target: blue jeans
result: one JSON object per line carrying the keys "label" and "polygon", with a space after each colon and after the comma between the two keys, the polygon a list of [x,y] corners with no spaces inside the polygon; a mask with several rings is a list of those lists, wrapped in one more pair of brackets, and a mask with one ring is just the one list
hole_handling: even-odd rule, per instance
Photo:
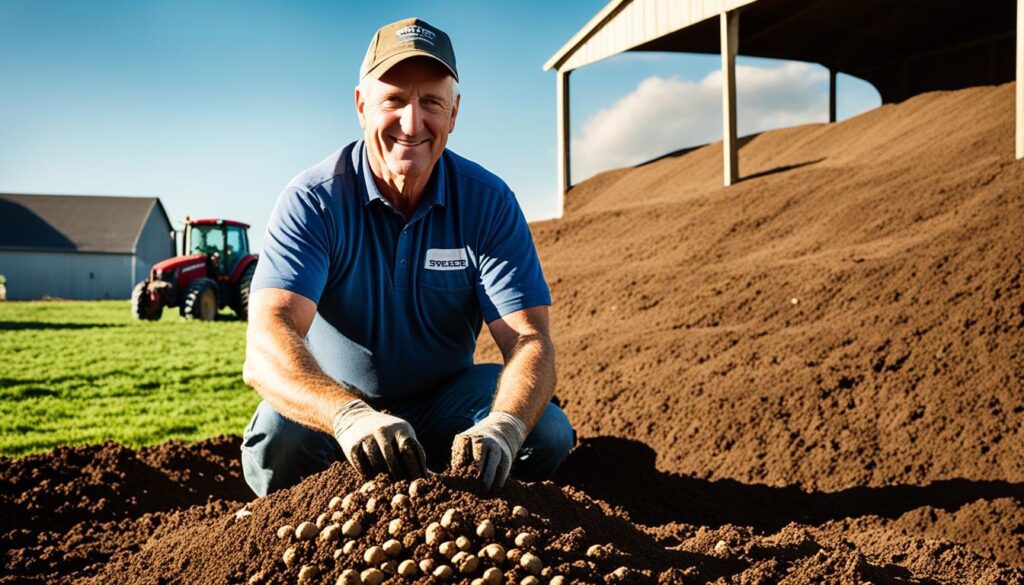
{"label": "blue jeans", "polygon": [[[258,406],[243,436],[242,461],[245,480],[257,495],[261,496],[296,484],[309,475],[322,471],[337,461],[345,458],[333,436],[307,428],[284,417],[263,400]],[[477,364],[461,373],[427,396],[393,409],[392,413],[412,424],[426,453],[428,466],[431,470],[442,471],[449,465],[451,448],[454,437],[488,415],[502,367],[496,364]],[[511,475],[521,480],[538,481],[549,478],[567,456],[575,443],[575,432],[564,412],[557,405],[549,403],[541,418],[526,439],[512,466]]]}

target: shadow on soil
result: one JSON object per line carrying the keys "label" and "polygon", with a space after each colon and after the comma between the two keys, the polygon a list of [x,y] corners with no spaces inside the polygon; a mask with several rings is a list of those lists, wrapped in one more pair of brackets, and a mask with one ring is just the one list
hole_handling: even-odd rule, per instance
{"label": "shadow on soil", "polygon": [[0,321],[0,331],[41,330],[71,330],[100,328],[125,327],[121,324],[111,323],[83,323],[61,322],[23,321]]}
{"label": "shadow on soil", "polygon": [[760,530],[775,531],[792,522],[819,525],[829,520],[870,515],[894,518],[925,505],[953,512],[966,504],[980,499],[1013,498],[1024,503],[1024,484],[999,481],[943,480],[924,486],[901,485],[881,487],[857,487],[837,492],[805,492],[794,486],[778,487],[727,480],[710,481],[681,475],[661,472],[656,469],[656,452],[641,442],[614,437],[597,437],[584,440],[562,465],[553,479],[556,483],[576,487],[590,495],[623,507],[634,521],[649,525],[659,525],[675,521],[697,525],[716,526],[731,524],[750,526]]}

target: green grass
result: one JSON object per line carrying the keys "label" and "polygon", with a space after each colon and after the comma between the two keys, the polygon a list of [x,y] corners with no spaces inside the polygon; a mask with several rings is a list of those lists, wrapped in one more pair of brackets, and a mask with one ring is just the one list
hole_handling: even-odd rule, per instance
{"label": "green grass", "polygon": [[55,302],[0,302],[0,455],[17,456],[47,450],[59,445],[97,443],[110,438],[135,447],[172,439],[195,440],[221,434],[240,434],[260,398],[242,382],[245,322],[233,320],[211,322],[183,321],[175,309],[166,310],[158,322],[139,322],[130,316],[128,301],[59,301]]}

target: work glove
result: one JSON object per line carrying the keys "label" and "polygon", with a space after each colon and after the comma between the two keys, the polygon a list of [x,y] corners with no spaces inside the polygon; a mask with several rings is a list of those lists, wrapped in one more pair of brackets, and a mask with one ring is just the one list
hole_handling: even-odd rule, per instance
{"label": "work glove", "polygon": [[394,479],[410,479],[427,476],[427,470],[425,454],[411,425],[403,419],[376,410],[360,399],[355,399],[345,404],[336,414],[333,420],[334,435],[350,464],[365,477],[371,477],[382,472],[387,473]]}
{"label": "work glove", "polygon": [[482,481],[486,489],[500,489],[508,478],[513,460],[521,447],[527,435],[526,425],[515,416],[502,412],[491,412],[488,416],[465,431],[455,436],[452,451],[452,469],[470,469],[473,475]]}

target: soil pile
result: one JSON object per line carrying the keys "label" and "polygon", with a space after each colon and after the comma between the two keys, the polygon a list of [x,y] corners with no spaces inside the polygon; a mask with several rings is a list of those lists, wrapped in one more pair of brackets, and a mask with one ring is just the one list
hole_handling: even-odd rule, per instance
{"label": "soil pile", "polygon": [[[1013,161],[1013,84],[923,95],[832,125],[812,125],[764,133],[743,141],[741,184],[722,189],[720,143],[597,176],[569,192],[566,217],[532,226],[554,297],[552,325],[559,355],[560,397],[582,440],[551,484],[510,484],[499,498],[478,493],[463,479],[437,475],[412,507],[391,506],[391,497],[410,486],[380,481],[369,494],[342,464],[263,500],[249,502],[237,465],[237,440],[132,452],[113,444],[0,463],[5,581],[50,581],[73,576],[87,582],[297,582],[304,565],[309,583],[335,583],[346,566],[366,571],[368,548],[394,538],[402,551],[372,562],[427,561],[459,568],[436,544],[426,545],[427,528],[450,508],[460,510],[469,553],[480,561],[465,583],[493,565],[514,583],[529,572],[520,563],[481,558],[475,524],[490,518],[501,546],[535,553],[542,563],[541,583],[561,574],[571,582],[764,583],[1024,583],[1024,276],[1024,161]],[[359,537],[319,537],[326,527],[357,516],[364,530]],[[477,361],[501,361],[492,343],[482,342]],[[317,536],[299,542],[293,528],[312,521]],[[520,548],[513,542],[520,530],[533,534],[536,542]],[[531,511],[528,521],[515,521],[510,511],[519,504]],[[332,520],[346,494],[358,503]],[[365,511],[370,497],[380,497],[377,512]],[[395,536],[387,532],[396,517],[404,524]]]}

